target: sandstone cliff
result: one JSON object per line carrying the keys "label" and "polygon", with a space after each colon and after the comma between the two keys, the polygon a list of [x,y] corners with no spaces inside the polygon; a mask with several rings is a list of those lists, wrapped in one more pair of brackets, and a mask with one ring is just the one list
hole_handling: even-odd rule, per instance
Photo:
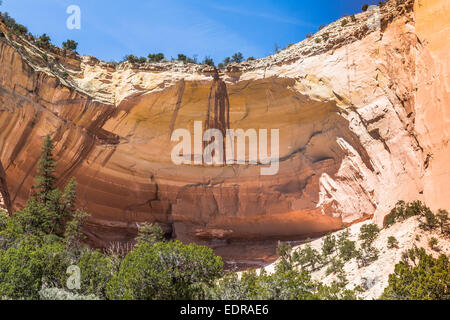
{"label": "sandstone cliff", "polygon": [[[344,27],[341,19],[323,29],[315,35],[270,57],[228,66],[218,71],[211,67],[173,62],[138,65],[123,63],[118,66],[55,49],[45,52],[34,45],[32,39],[21,39],[9,34],[4,25],[0,24],[0,190],[6,206],[11,209],[21,208],[29,196],[43,137],[50,132],[55,142],[60,185],[75,175],[79,184],[80,205],[92,214],[86,230],[92,244],[103,246],[112,241],[127,241],[133,237],[140,222],[159,222],[172,237],[186,241],[210,241],[238,239],[294,238],[339,229],[341,225],[372,217],[378,222],[397,200],[423,200],[433,208],[450,208],[450,192],[446,185],[450,177],[447,163],[449,158],[450,84],[449,74],[450,4],[445,0],[398,0],[389,2],[380,8],[380,25],[373,29],[374,11],[360,13]],[[245,129],[280,129],[280,169],[275,176],[260,176],[260,165],[206,166],[175,166],[171,160],[171,132],[179,127],[192,130],[194,121]],[[211,105],[227,113],[227,120],[210,116]]]}

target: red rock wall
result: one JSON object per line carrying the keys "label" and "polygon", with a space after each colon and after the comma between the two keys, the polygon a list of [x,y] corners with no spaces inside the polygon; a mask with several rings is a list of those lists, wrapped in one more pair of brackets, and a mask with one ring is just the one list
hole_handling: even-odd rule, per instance
{"label": "red rock wall", "polygon": [[[329,44],[317,44],[309,39],[275,56],[222,70],[217,78],[212,70],[194,71],[181,67],[152,66],[150,71],[127,67],[115,69],[92,59],[88,60],[53,52],[59,60],[43,61],[39,54],[21,47],[14,47],[7,39],[0,40],[0,160],[3,167],[0,177],[2,195],[14,209],[22,207],[29,196],[43,138],[48,132],[53,136],[61,187],[74,175],[79,183],[79,205],[92,214],[86,229],[92,244],[103,246],[112,241],[126,241],[134,237],[139,221],[159,222],[172,237],[188,241],[210,241],[214,239],[266,239],[295,238],[340,228],[343,222],[349,223],[375,215],[378,222],[397,200],[426,200],[431,206],[449,208],[448,177],[448,115],[449,111],[448,46],[436,33],[448,38],[448,5],[446,1],[433,0],[422,3],[409,1],[397,6],[391,1],[382,10],[382,32],[369,32],[364,25],[367,13],[358,14],[358,21],[343,28],[338,21],[322,31],[331,33]],[[178,128],[192,129],[194,121],[207,122],[209,126],[222,125],[228,128],[280,129],[280,170],[275,176],[260,176],[260,166],[242,165],[216,167],[176,165],[171,162],[171,131]],[[59,70],[70,70],[70,78],[62,77]],[[441,12],[438,19],[430,19],[437,11]]]}

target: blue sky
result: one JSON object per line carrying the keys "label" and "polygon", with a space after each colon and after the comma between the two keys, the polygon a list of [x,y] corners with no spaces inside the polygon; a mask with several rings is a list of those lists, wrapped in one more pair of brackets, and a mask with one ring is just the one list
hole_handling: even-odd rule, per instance
{"label": "blue sky", "polygon": [[[365,0],[315,0],[311,1],[297,0],[229,0],[225,1],[213,0],[129,0],[125,1],[89,0],[3,0],[0,12],[8,11],[18,22],[27,26],[31,33],[39,35],[45,32],[51,37],[53,43],[57,45],[68,39],[73,39],[79,42],[78,53],[92,55],[107,61],[121,60],[127,53],[145,57],[149,53],[163,52],[167,58],[176,57],[179,52],[190,56],[197,55],[200,61],[206,56],[211,56],[216,63],[238,51],[242,52],[245,56],[264,57],[273,53],[276,44],[280,47],[303,40],[308,32],[315,33],[319,25],[329,23],[345,15],[360,12],[364,3],[375,4],[379,1]],[[70,30],[66,28],[66,21],[69,16],[66,12],[68,5],[78,5],[81,10],[81,30]]]}

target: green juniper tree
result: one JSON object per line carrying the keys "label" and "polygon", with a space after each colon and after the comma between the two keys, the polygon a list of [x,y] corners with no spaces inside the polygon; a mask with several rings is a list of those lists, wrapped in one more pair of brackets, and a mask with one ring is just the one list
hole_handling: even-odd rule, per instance
{"label": "green juniper tree", "polygon": [[448,258],[443,254],[436,258],[431,255],[427,255],[424,249],[415,247],[404,253],[402,261],[395,266],[395,271],[389,276],[388,285],[380,299],[395,300],[450,300],[450,264]]}
{"label": "green juniper tree", "polygon": [[389,236],[388,239],[387,245],[388,249],[391,249],[398,248],[398,244],[399,244],[398,240],[393,236]]}
{"label": "green juniper tree", "polygon": [[72,40],[68,40],[62,43],[63,49],[71,51],[75,51],[77,49],[78,45],[78,43],[76,41]]}
{"label": "green juniper tree", "polygon": [[235,53],[232,57],[231,60],[233,62],[239,63],[242,62],[244,58],[242,53],[240,52]]}

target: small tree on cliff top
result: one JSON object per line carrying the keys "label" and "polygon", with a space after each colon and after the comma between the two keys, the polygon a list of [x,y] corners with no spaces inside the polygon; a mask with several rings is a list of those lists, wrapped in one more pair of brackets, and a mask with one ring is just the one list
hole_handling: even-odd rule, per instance
{"label": "small tree on cliff top", "polygon": [[63,49],[71,51],[75,51],[77,49],[78,45],[78,43],[76,41],[72,40],[68,40],[62,43]]}

